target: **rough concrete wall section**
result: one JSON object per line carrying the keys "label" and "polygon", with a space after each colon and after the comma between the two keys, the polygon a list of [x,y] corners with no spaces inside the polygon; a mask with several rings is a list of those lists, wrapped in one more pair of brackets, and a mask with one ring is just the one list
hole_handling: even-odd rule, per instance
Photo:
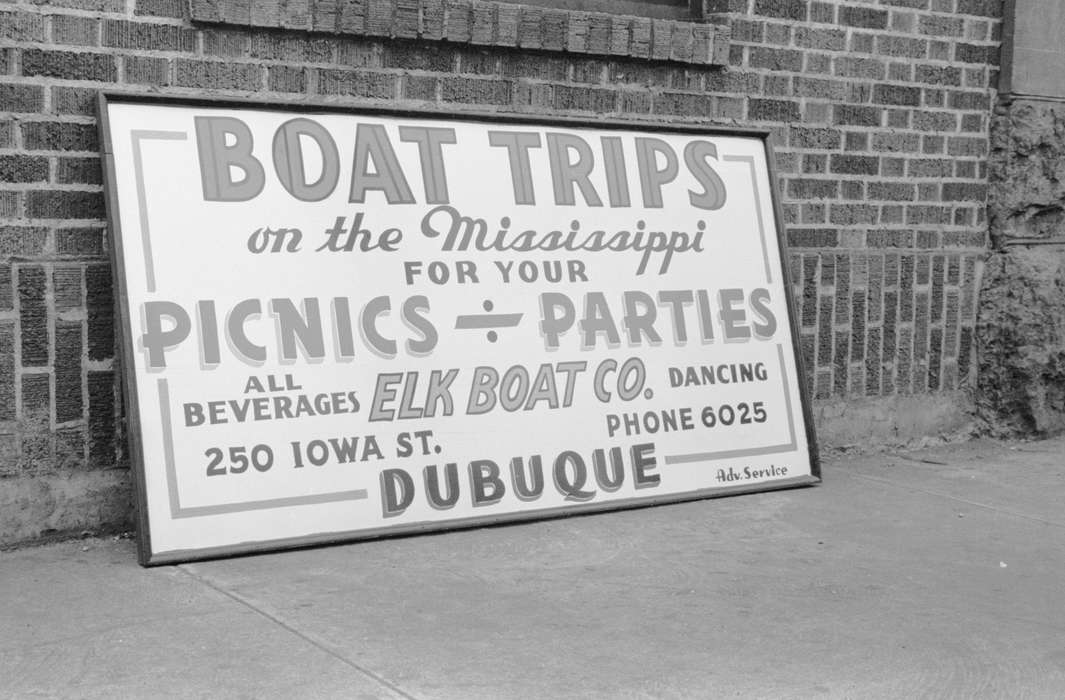
{"label": "rough concrete wall section", "polygon": [[1013,239],[1024,238],[1046,239],[1065,236],[1065,103],[1019,100],[999,108],[992,125],[992,150],[989,160],[989,185],[991,189],[989,207],[992,241],[996,248],[1009,244]]}
{"label": "rough concrete wall section", "polygon": [[988,262],[978,327],[980,365],[978,407],[990,432],[999,435],[1048,435],[1065,431],[1065,253],[1018,247],[994,253]]}
{"label": "rough concrete wall section", "polygon": [[1018,100],[1000,106],[993,123],[989,178],[992,194],[988,207],[994,249],[988,261],[981,297],[978,325],[979,388],[978,413],[990,432],[1001,435],[1045,435],[1065,431],[1065,104],[1059,102]]}

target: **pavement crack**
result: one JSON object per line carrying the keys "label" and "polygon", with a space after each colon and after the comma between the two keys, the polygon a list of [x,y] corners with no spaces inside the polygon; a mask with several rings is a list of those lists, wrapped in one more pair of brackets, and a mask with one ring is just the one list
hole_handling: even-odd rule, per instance
{"label": "pavement crack", "polygon": [[944,493],[899,483],[889,480],[851,471],[850,476],[910,491],[917,492],[965,504],[971,506],[985,509],[998,513],[1048,525],[1060,528],[1065,528],[1065,523],[1062,523],[1001,508],[990,504],[973,501]]}
{"label": "pavement crack", "polygon": [[398,686],[370,670],[365,668],[316,639],[297,629],[279,617],[258,607],[243,596],[219,586],[207,578],[189,569],[184,565],[177,565],[177,569],[194,580],[223,595],[271,622],[361,674],[377,682],[406,700],[418,700],[418,698],[405,691]]}

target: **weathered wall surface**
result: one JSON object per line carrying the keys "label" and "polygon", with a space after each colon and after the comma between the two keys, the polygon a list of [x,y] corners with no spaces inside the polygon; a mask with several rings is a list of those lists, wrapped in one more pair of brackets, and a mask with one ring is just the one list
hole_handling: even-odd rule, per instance
{"label": "weathered wall surface", "polygon": [[1002,435],[1047,435],[1065,430],[1065,102],[1019,99],[1001,105],[993,122],[993,147],[990,160],[991,197],[989,207],[993,252],[989,259],[981,301],[978,328],[979,358],[979,406],[981,419],[991,432]]}
{"label": "weathered wall surface", "polygon": [[714,20],[727,23],[732,39],[690,25],[628,20],[469,0],[283,0],[260,3],[220,0],[190,5],[183,0],[17,0],[0,5],[0,542],[128,522],[130,507],[115,354],[111,283],[94,102],[100,89],[356,104],[393,104],[416,109],[491,110],[768,127],[777,150],[803,347],[821,429],[827,442],[898,441],[964,429],[969,417],[976,296],[985,244],[989,110],[993,100],[1002,2],[995,0],[713,0]]}
{"label": "weathered wall surface", "polygon": [[1046,435],[1065,430],[1065,69],[1065,46],[1060,37],[1065,21],[1065,6],[1055,0],[1008,0],[1004,29],[1002,95],[992,123],[992,149],[989,160],[989,219],[992,247],[981,297],[978,330],[979,376],[979,415],[984,428],[997,435]]}

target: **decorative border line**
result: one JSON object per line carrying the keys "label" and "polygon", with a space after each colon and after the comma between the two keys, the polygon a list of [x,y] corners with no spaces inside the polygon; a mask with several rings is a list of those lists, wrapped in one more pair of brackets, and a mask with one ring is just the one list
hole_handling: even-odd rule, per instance
{"label": "decorative border line", "polygon": [[765,230],[760,191],[758,184],[756,164],[753,156],[723,156],[722,160],[729,162],[740,162],[749,164],[752,184],[752,189],[755,200],[755,209],[764,263],[767,284],[773,283]]}
{"label": "decorative border line", "polygon": [[142,140],[187,140],[188,136],[187,132],[173,131],[131,130],[131,140],[138,205],[138,211],[145,262],[146,287],[149,293],[155,293],[156,287],[146,197],[142,151]]}

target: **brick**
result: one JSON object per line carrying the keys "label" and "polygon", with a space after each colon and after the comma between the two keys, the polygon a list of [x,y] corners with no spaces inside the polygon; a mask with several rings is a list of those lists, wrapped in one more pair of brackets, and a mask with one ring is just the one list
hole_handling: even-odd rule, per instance
{"label": "brick", "polygon": [[879,158],[871,156],[863,156],[836,154],[832,154],[830,164],[831,173],[865,175],[876,175],[879,171]]}
{"label": "brick", "polygon": [[651,58],[658,60],[665,60],[669,58],[672,44],[672,40],[673,22],[657,20],[652,20],[652,29]]}
{"label": "brick", "polygon": [[[508,78],[531,78],[556,82],[566,80],[568,74],[569,62],[560,58],[522,53],[511,53],[507,52],[501,58],[501,74]],[[628,81],[630,76],[627,64],[614,64],[611,69],[611,80],[616,81]]]}
{"label": "brick", "polygon": [[17,218],[19,207],[19,197],[17,192],[11,191],[4,191],[0,190],[0,218]]}
{"label": "brick", "polygon": [[22,53],[22,75],[28,76],[47,77],[75,80],[85,80],[103,82],[114,82],[117,78],[117,71],[114,57],[103,53],[97,53],[32,49],[25,49]]}
{"label": "brick", "polygon": [[[12,421],[16,419],[15,365],[15,323],[11,321],[0,321],[0,421]],[[0,465],[5,461],[0,459]]]}
{"label": "brick", "polygon": [[18,155],[0,155],[0,182],[19,183],[46,182],[49,177],[49,164],[47,158],[39,156]]}
{"label": "brick", "polygon": [[44,27],[44,19],[42,15],[19,12],[0,11],[0,39],[10,40],[18,42],[43,42],[45,34]]}
{"label": "brick", "polygon": [[[497,19],[495,40],[494,43],[498,46],[503,46],[512,47],[517,45],[518,37],[518,28],[520,20],[520,7],[514,6],[507,4],[500,4],[497,8]],[[423,9],[423,25],[425,15]]]}
{"label": "brick", "polygon": [[97,100],[99,92],[97,89],[85,87],[85,88],[61,86],[52,87],[51,111],[58,115],[68,115],[95,116]]}
{"label": "brick", "polygon": [[350,68],[363,67],[377,68],[382,66],[382,54],[380,45],[358,41],[338,41],[337,46],[337,63],[342,66]]}
{"label": "brick", "polygon": [[103,227],[64,227],[56,229],[55,236],[55,242],[56,254],[60,256],[74,256],[82,258],[91,258],[103,256],[104,252],[103,242],[104,238],[104,231]]}
{"label": "brick", "polygon": [[45,107],[45,87],[38,85],[30,85],[19,83],[0,83],[0,112],[24,112],[31,113],[43,111]]}
{"label": "brick", "polygon": [[299,63],[333,63],[333,56],[336,44],[330,39],[310,39],[306,37],[272,33],[260,33],[252,36],[248,51],[248,57]]}
{"label": "brick", "polygon": [[940,178],[945,177],[949,177],[953,174],[954,160],[934,159],[912,159],[908,165],[908,175],[912,177]]}
{"label": "brick", "polygon": [[869,134],[862,132],[847,132],[845,135],[845,143],[844,150],[849,151],[864,151],[868,150]]}
{"label": "brick", "polygon": [[179,19],[187,19],[187,0],[136,0],[135,5],[134,14],[138,16],[161,17]]}
{"label": "brick", "polygon": [[739,18],[735,18],[731,24],[731,39],[736,42],[753,43],[761,43],[764,39],[765,23],[760,21],[751,21]]}
{"label": "brick", "polygon": [[942,184],[942,200],[946,202],[949,201],[971,201],[984,202],[987,198],[987,185],[975,183],[948,182]]}
{"label": "brick", "polygon": [[23,367],[36,367],[47,366],[49,362],[49,341],[47,295],[47,276],[43,266],[20,266],[17,270],[17,285],[18,289],[21,363]]}
{"label": "brick", "polygon": [[979,157],[987,155],[988,145],[986,138],[970,137],[958,137],[952,137],[948,139],[948,154],[952,156],[964,156]]}
{"label": "brick", "polygon": [[281,26],[286,29],[302,30],[306,31],[311,29],[311,23],[310,0],[286,0],[281,4],[280,21]]}
{"label": "brick", "polygon": [[925,224],[948,225],[951,223],[951,207],[928,205],[912,205],[907,207],[906,224]]}
{"label": "brick", "polygon": [[85,432],[83,427],[71,427],[55,431],[55,455],[54,464],[57,469],[70,472],[81,471],[86,468],[85,453]]}
{"label": "brick", "polygon": [[63,122],[36,121],[22,123],[22,137],[24,147],[28,150],[69,151],[99,151],[97,131],[95,125]]}
{"label": "brick", "polygon": [[168,59],[139,56],[124,56],[122,60],[123,66],[123,82],[131,84],[139,84],[159,86],[166,86],[171,84],[170,73],[170,63]]}
{"label": "brick", "polygon": [[895,57],[920,58],[926,57],[928,53],[928,40],[913,38],[887,35],[877,37],[876,45],[878,54]]}
{"label": "brick", "polygon": [[948,97],[948,104],[951,109],[959,110],[980,111],[987,112],[990,108],[990,96],[983,92],[950,91]]}
{"label": "brick", "polygon": [[387,99],[394,99],[397,88],[397,76],[390,73],[319,69],[317,73],[317,92],[324,95],[341,95]]}
{"label": "brick", "polygon": [[28,191],[26,206],[27,216],[32,219],[103,219],[105,215],[104,200],[101,192],[57,190]]}
{"label": "brick", "polygon": [[954,132],[957,128],[957,115],[950,112],[933,112],[915,111],[913,114],[913,128],[920,131],[947,132]]}
{"label": "brick", "polygon": [[495,75],[499,73],[499,56],[494,52],[474,50],[457,51],[457,56],[459,60],[458,72],[462,73],[484,75]]}
{"label": "brick", "polygon": [[754,11],[756,15],[799,21],[806,21],[808,10],[808,0],[755,0]]}
{"label": "brick", "polygon": [[203,51],[206,56],[225,58],[238,58],[247,55],[250,51],[251,37],[248,33],[244,32],[207,28],[202,33]]}
{"label": "brick", "polygon": [[84,184],[97,185],[102,184],[102,166],[99,158],[60,157],[56,161],[55,182],[61,184]]}
{"label": "brick", "polygon": [[918,32],[925,35],[944,37],[959,37],[963,35],[964,31],[964,22],[961,18],[939,15],[922,15],[918,21]]}
{"label": "brick", "polygon": [[[588,17],[588,28],[586,50],[591,53],[602,54],[609,53],[612,25],[612,17],[601,13],[591,13]],[[567,23],[561,18],[562,13],[549,11],[545,12],[543,32],[543,48],[558,50],[565,46]],[[689,60],[693,38],[689,25],[676,25],[670,35],[670,57],[680,58],[686,53]],[[556,18],[557,25],[553,26],[552,18]]]}
{"label": "brick", "polygon": [[875,200],[898,201],[913,201],[915,198],[915,189],[913,184],[907,183],[883,182],[869,182],[867,190],[867,195],[869,199]]}
{"label": "brick", "polygon": [[913,106],[919,106],[921,103],[921,89],[914,87],[881,83],[873,86],[873,93],[872,100],[874,104],[879,104]]}
{"label": "brick", "polygon": [[929,0],[880,0],[880,4],[888,6],[909,8],[910,9],[928,9],[929,5]]}
{"label": "brick", "polygon": [[29,374],[23,374],[21,384],[21,427],[25,430],[46,431],[51,428],[51,379],[48,374],[40,373],[33,373]]}
{"label": "brick", "polygon": [[262,67],[255,64],[178,59],[175,64],[175,84],[184,87],[230,89],[257,91],[262,88]]}
{"label": "brick", "polygon": [[830,222],[837,225],[848,226],[859,224],[874,224],[878,222],[879,208],[873,205],[859,204],[833,204],[830,209]]}
{"label": "brick", "polygon": [[959,86],[961,83],[961,72],[959,68],[927,65],[916,65],[913,79],[917,82],[939,85]]}
{"label": "brick", "polygon": [[450,77],[441,81],[441,100],[445,102],[453,102],[486,105],[503,105],[510,104],[512,97],[512,83],[508,81]]}
{"label": "brick", "polygon": [[904,230],[885,229],[883,230],[872,230],[867,232],[866,241],[867,245],[872,248],[911,248],[913,245],[913,231]]}
{"label": "brick", "polygon": [[71,15],[51,15],[52,27],[52,43],[60,45],[95,46],[99,45],[99,21],[95,19]]}
{"label": "brick", "polygon": [[439,82],[438,78],[431,76],[427,76],[405,75],[401,87],[401,94],[404,99],[414,100],[435,101],[437,96],[437,91]]}
{"label": "brick", "polygon": [[80,266],[56,266],[52,271],[54,303],[56,310],[60,312],[79,309],[83,304],[82,281],[82,272]]}
{"label": "brick", "polygon": [[835,57],[833,71],[836,76],[869,79],[883,79],[886,73],[886,65],[882,60],[869,58],[851,57]]}
{"label": "brick", "polygon": [[556,85],[554,89],[554,108],[561,110],[574,110],[604,113],[616,111],[617,107],[617,95],[615,91],[604,89],[595,89],[583,87],[574,87],[563,85]]}
{"label": "brick", "polygon": [[788,182],[787,191],[789,198],[806,200],[813,199],[833,199],[839,197],[839,181],[831,180],[809,179],[793,179]]}
{"label": "brick", "polygon": [[875,39],[875,35],[859,32],[852,32],[849,50],[853,53],[861,53],[868,54],[873,52]]}
{"label": "brick", "polygon": [[865,199],[864,188],[864,183],[860,180],[846,180],[841,183],[841,194],[843,199],[848,200],[861,200]]}
{"label": "brick", "polygon": [[[649,58],[653,47],[653,22],[647,18],[631,18],[631,32],[629,46],[629,55],[635,58]],[[727,41],[718,41],[717,34],[713,34],[713,40],[711,60],[715,59],[715,53],[719,50],[721,45],[728,45]],[[572,36],[572,21],[571,23],[571,38]]]}
{"label": "brick", "polygon": [[55,384],[56,388],[55,417],[57,423],[79,420],[83,417],[82,373],[82,323],[77,321],[71,322],[56,320],[55,325]]}
{"label": "brick", "polygon": [[961,131],[966,132],[982,132],[984,129],[984,114],[966,114],[962,115],[961,126]]}
{"label": "brick", "polygon": [[307,91],[307,74],[306,69],[289,66],[270,66],[267,70],[267,89],[276,92],[302,93]]}
{"label": "brick", "polygon": [[1002,17],[1002,0],[958,0],[957,12],[960,14],[966,14],[994,18],[998,18]]}
{"label": "brick", "polygon": [[114,466],[116,461],[115,432],[116,425],[115,414],[115,381],[113,371],[89,371],[87,375],[88,397],[89,406],[88,415],[89,466],[94,469],[105,469]]}
{"label": "brick", "polygon": [[[394,36],[401,38],[416,38],[419,30],[419,0],[396,0],[394,13],[393,30]],[[332,22],[335,26],[335,9],[331,8],[327,15],[328,19],[326,23]],[[319,6],[328,4],[319,2],[315,4],[316,11]],[[485,10],[495,9],[488,6]],[[316,18],[316,22],[321,21]]]}
{"label": "brick", "polygon": [[12,268],[10,264],[0,264],[0,311],[9,311],[14,309],[14,296],[13,285]]}
{"label": "brick", "polygon": [[997,49],[993,46],[988,46],[959,43],[955,46],[954,57],[954,61],[965,63],[989,63],[994,61],[997,54]]}
{"label": "brick", "polygon": [[880,126],[882,121],[883,109],[875,107],[868,107],[849,105],[835,105],[833,108],[833,123],[839,125],[870,126]]}
{"label": "brick", "polygon": [[406,70],[419,70],[441,72],[450,72],[455,68],[454,52],[436,47],[417,47],[400,44],[386,44],[381,59],[382,66],[388,68],[398,68]]}
{"label": "brick", "polygon": [[801,117],[798,103],[794,101],[759,99],[751,98],[748,102],[748,118],[757,121],[767,121],[782,122],[799,121]]}
{"label": "brick", "polygon": [[945,143],[945,137],[941,136],[926,135],[922,137],[922,153],[927,154],[936,155],[940,154],[944,151]]}
{"label": "brick", "polygon": [[[787,232],[788,247],[823,248],[835,248],[838,244],[838,233],[836,229],[824,228],[789,228]],[[816,307],[811,303],[808,307],[804,305],[804,313],[808,310],[812,312]],[[812,325],[812,318],[808,318],[807,323],[803,325]],[[816,287],[811,284],[810,289],[815,291]]]}
{"label": "brick", "polygon": [[[344,33],[363,33],[365,29],[366,9],[365,0],[338,0],[337,9],[337,30]],[[440,38],[442,30],[443,9],[442,0],[435,0],[435,3],[425,2],[425,13],[426,35],[436,39]]]}
{"label": "brick", "polygon": [[109,265],[88,265],[85,270],[87,319],[88,349],[88,359],[92,361],[111,359],[114,355],[114,315],[112,289],[112,282]]}
{"label": "brick", "polygon": [[794,126],[789,129],[789,144],[793,147],[798,148],[821,149],[833,150],[839,148],[841,143],[841,132],[835,129]]}
{"label": "brick", "polygon": [[[691,23],[675,23],[672,35],[672,42],[670,58],[676,61],[691,62],[694,45],[694,35]],[[597,53],[606,53],[595,48],[595,42],[590,44]],[[801,66],[801,56],[800,58],[800,68]],[[593,31],[592,38],[595,36]]]}
{"label": "brick", "polygon": [[872,150],[880,152],[900,152],[905,153],[920,151],[920,136],[916,134],[901,132],[881,132],[873,135],[872,142]]}
{"label": "brick", "polygon": [[816,27],[802,26],[795,28],[794,36],[796,45],[802,48],[833,51],[842,51],[846,49],[846,32],[842,30]]}
{"label": "brick", "polygon": [[44,227],[6,225],[0,224],[0,258],[9,258],[13,256],[26,257],[33,257],[40,256],[45,252],[48,241],[48,229]]}
{"label": "brick", "polygon": [[888,22],[888,12],[871,8],[842,6],[838,11],[838,23],[847,26],[874,29],[886,29]]}

